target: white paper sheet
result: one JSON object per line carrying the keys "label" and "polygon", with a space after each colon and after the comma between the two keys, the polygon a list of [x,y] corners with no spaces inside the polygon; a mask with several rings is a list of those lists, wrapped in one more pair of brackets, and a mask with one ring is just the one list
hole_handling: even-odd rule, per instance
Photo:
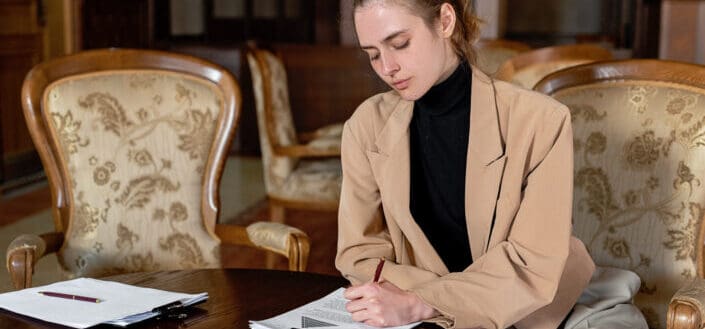
{"label": "white paper sheet", "polygon": [[[195,294],[186,294],[133,286],[115,282],[84,278],[59,282],[44,286],[25,289],[8,293],[0,294],[0,308],[45,321],[76,328],[84,328],[111,321],[116,321],[112,324],[124,326],[159,314],[151,312],[153,309],[173,302],[180,301],[186,306],[208,298],[207,293]],[[98,298],[102,302],[96,303],[40,295],[39,291],[47,291]],[[131,319],[127,317],[140,315]]]}
{"label": "white paper sheet", "polygon": [[[258,321],[250,321],[249,325],[251,329],[287,329],[310,328],[323,329],[327,328],[346,329],[370,329],[375,328],[352,320],[350,313],[345,308],[345,304],[348,300],[343,297],[344,288],[340,288],[322,298],[282,314],[269,319]],[[386,329],[409,329],[421,323],[417,322],[412,324],[396,327],[389,327]]]}

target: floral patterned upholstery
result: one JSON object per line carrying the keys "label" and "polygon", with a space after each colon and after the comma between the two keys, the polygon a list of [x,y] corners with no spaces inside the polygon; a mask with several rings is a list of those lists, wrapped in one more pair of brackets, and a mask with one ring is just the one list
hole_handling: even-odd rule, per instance
{"label": "floral patterned upholstery", "polygon": [[13,239],[7,247],[6,265],[14,287],[20,289],[31,287],[34,264],[44,256],[55,252],[66,277],[85,276],[96,277],[127,272],[221,267],[220,250],[221,243],[268,250],[287,258],[291,271],[305,271],[311,244],[306,233],[293,227],[270,222],[260,222],[244,226],[219,223],[219,190],[223,167],[240,112],[241,98],[239,85],[232,75],[217,65],[194,57],[161,51],[132,49],[96,49],[61,57],[38,64],[28,72],[22,87],[23,109],[27,125],[44,167],[51,192],[51,207],[56,231],[40,234],[23,234]]}
{"label": "floral patterned upholstery", "polygon": [[61,170],[70,178],[70,224],[66,233],[66,242],[58,254],[60,263],[68,276],[102,276],[114,273],[175,269],[220,267],[219,240],[204,226],[201,209],[204,168],[214,141],[215,130],[220,115],[222,95],[213,83],[190,76],[162,71],[142,70],[138,71],[120,70],[86,74],[62,79],[51,84],[44,93],[45,118],[50,135],[57,136]]}
{"label": "floral patterned upholstery", "polygon": [[[263,50],[256,50],[248,55],[249,66],[252,74],[253,88],[255,96],[258,125],[264,172],[265,187],[268,195],[275,198],[301,202],[321,202],[336,203],[339,199],[342,180],[342,171],[339,158],[319,160],[306,160],[276,153],[275,148],[299,145],[289,102],[286,70],[281,60],[271,53]],[[340,150],[341,124],[322,128],[318,134],[320,137],[311,141],[307,145],[309,149],[326,150]]]}
{"label": "floral patterned upholstery", "polygon": [[[634,301],[646,317],[651,328],[665,328],[667,307],[671,297],[684,282],[697,275],[696,253],[699,249],[698,234],[705,208],[705,90],[677,83],[617,78],[609,81],[581,84],[557,90],[552,96],[570,108],[573,122],[575,160],[574,233],[586,244],[597,265],[618,267],[635,271],[640,277],[643,283]],[[545,79],[540,85],[547,85]]]}

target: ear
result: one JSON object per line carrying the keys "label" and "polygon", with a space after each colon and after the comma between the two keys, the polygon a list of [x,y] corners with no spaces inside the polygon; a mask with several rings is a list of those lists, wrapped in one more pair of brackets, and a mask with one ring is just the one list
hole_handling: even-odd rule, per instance
{"label": "ear", "polygon": [[439,32],[440,36],[444,38],[448,38],[452,36],[455,27],[456,21],[456,14],[454,9],[452,5],[446,2],[441,5],[439,19]]}

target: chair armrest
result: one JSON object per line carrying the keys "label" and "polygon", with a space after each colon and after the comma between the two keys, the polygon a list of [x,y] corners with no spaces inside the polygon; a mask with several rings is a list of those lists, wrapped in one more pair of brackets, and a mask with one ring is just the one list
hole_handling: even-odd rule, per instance
{"label": "chair armrest", "polygon": [[32,281],[32,277],[34,270],[34,266],[38,260],[46,254],[58,251],[64,240],[64,235],[59,231],[40,235],[28,234],[24,234],[17,237],[9,244],[6,254],[6,265],[15,289],[22,289],[31,287]]}
{"label": "chair armrest", "polygon": [[701,278],[697,278],[688,282],[676,292],[670,302],[667,315],[667,329],[684,329],[688,328],[699,329],[703,327],[703,321],[705,318],[705,280]]}
{"label": "chair armrest", "polygon": [[255,247],[271,251],[284,256],[288,258],[289,264],[289,269],[293,271],[305,271],[308,259],[310,248],[310,242],[308,236],[302,231],[298,229],[284,224],[271,222],[256,222],[246,227],[234,225],[218,224],[216,226],[215,231],[223,243],[242,245]]}
{"label": "chair armrest", "polygon": [[[305,145],[279,146],[275,146],[274,151],[278,156],[297,157],[301,158],[308,157],[308,158],[315,157],[340,157],[340,140],[334,141],[330,143],[321,143],[320,139],[316,139]],[[330,140],[330,138],[326,138],[326,140]]]}
{"label": "chair armrest", "polygon": [[297,137],[300,142],[306,143],[310,141],[318,138],[327,137],[337,137],[339,140],[342,135],[343,125],[342,123],[335,123],[319,128],[312,132],[307,132],[299,133]]}
{"label": "chair armrest", "polygon": [[325,126],[313,132],[299,134],[297,137],[304,144],[288,145],[290,146],[273,145],[273,150],[276,155],[280,156],[304,158],[307,157],[340,157],[341,144],[343,124],[339,123]]}

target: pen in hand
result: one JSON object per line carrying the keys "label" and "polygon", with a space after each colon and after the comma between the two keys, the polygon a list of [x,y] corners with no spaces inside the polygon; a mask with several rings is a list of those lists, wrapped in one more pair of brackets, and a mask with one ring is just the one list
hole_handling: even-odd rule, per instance
{"label": "pen in hand", "polygon": [[382,269],[384,265],[385,260],[384,258],[380,258],[380,260],[376,268],[376,270],[374,276],[373,282],[378,283],[381,275]]}
{"label": "pen in hand", "polygon": [[61,298],[82,301],[95,303],[99,303],[103,300],[97,298],[91,297],[80,296],[76,295],[45,291],[41,291],[37,293],[45,296]]}

